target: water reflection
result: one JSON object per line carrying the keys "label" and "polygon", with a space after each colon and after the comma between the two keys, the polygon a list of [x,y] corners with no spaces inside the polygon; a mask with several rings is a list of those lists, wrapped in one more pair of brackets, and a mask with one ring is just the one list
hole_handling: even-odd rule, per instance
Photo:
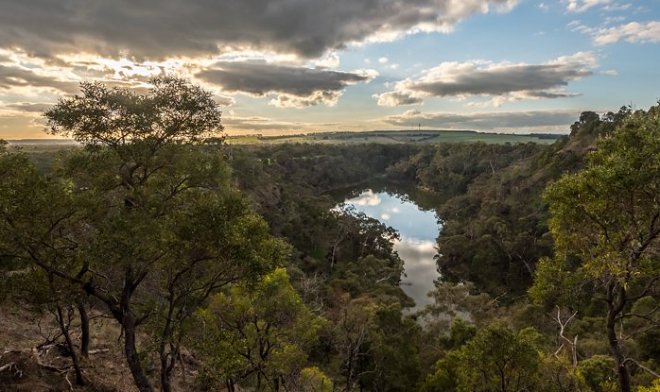
{"label": "water reflection", "polygon": [[434,281],[439,275],[433,258],[436,253],[435,244],[440,228],[436,214],[432,211],[421,210],[418,205],[403,195],[381,192],[374,192],[371,188],[361,192],[358,196],[345,200],[344,204],[354,207],[357,212],[361,212],[394,228],[399,232],[401,239],[394,244],[394,248],[399,254],[404,263],[405,273],[402,283],[402,288],[406,294],[415,300],[416,308],[420,308],[432,302],[427,296],[428,292],[434,289]]}

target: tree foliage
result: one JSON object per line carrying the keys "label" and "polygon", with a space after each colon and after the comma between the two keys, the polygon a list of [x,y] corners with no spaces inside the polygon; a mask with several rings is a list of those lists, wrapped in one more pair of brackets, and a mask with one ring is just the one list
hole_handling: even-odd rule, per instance
{"label": "tree foliage", "polygon": [[137,341],[138,328],[145,326],[153,336],[160,367],[160,387],[168,392],[188,320],[209,295],[234,282],[257,278],[282,262],[288,252],[286,246],[271,237],[264,221],[251,211],[243,197],[231,187],[226,163],[216,147],[199,145],[205,138],[220,129],[220,111],[209,93],[179,78],[154,79],[145,95],[121,88],[110,89],[101,84],[82,83],[82,94],[62,100],[45,114],[53,134],[69,136],[85,144],[86,149],[70,154],[55,174],[40,175],[25,162],[11,163],[20,157],[8,157],[2,160],[12,168],[1,194],[5,238],[14,255],[29,262],[102,302],[124,331],[124,351],[137,387],[142,391],[151,391],[153,383],[144,371],[142,350]]}
{"label": "tree foliage", "polygon": [[[640,112],[634,114],[621,126],[598,142],[597,149],[588,156],[586,168],[574,174],[567,174],[547,188],[545,195],[551,210],[550,226],[555,242],[555,255],[553,259],[546,259],[540,266],[531,293],[539,302],[550,298],[576,308],[581,305],[577,299],[582,290],[587,289],[607,304],[606,331],[611,353],[616,362],[621,391],[631,391],[631,383],[629,367],[631,361],[616,329],[618,324],[629,318],[653,318],[653,311],[644,315],[631,312],[631,306],[636,300],[649,295],[657,296],[657,280],[660,275],[659,255],[660,247],[660,117],[658,111],[652,109],[648,113]],[[651,319],[651,328],[656,322]]]}
{"label": "tree foliage", "polygon": [[[307,360],[306,353],[317,338],[318,330],[324,325],[324,320],[310,312],[291,285],[285,269],[279,268],[266,276],[254,286],[235,285],[224,293],[216,294],[211,300],[209,305],[198,313],[199,330],[194,337],[193,346],[198,348],[205,358],[205,374],[208,380],[214,380],[221,385],[239,383],[243,385],[254,385],[257,390],[277,390],[281,388],[289,389],[296,385]],[[306,375],[311,386],[324,382],[322,377],[316,381],[317,376]]]}

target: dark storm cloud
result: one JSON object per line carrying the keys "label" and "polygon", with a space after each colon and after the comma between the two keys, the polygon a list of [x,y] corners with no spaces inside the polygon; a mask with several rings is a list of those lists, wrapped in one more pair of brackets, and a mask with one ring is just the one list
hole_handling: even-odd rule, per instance
{"label": "dark storm cloud", "polygon": [[223,90],[230,92],[244,92],[256,95],[263,95],[273,92],[284,93],[301,97],[309,96],[318,91],[341,91],[348,85],[369,80],[369,76],[355,73],[341,72],[324,69],[318,69],[272,64],[261,62],[220,62],[213,67],[199,72],[195,76],[207,82],[221,86]]}
{"label": "dark storm cloud", "polygon": [[447,31],[460,20],[473,14],[487,12],[494,7],[504,9],[511,8],[518,0],[221,0],[113,0],[0,0],[0,45],[6,48],[18,48],[46,57],[63,52],[89,52],[106,55],[124,54],[140,58],[161,58],[174,55],[212,54],[229,48],[238,49],[247,48],[299,54],[304,57],[316,57],[330,49],[342,48],[348,43],[394,36],[412,31]]}
{"label": "dark storm cloud", "polygon": [[416,127],[420,122],[423,126],[444,129],[461,129],[484,130],[519,128],[528,128],[562,126],[570,124],[577,118],[578,113],[571,111],[538,111],[516,112],[473,113],[467,114],[441,113],[423,113],[415,110],[411,110],[399,115],[385,117],[385,122],[397,126]]}

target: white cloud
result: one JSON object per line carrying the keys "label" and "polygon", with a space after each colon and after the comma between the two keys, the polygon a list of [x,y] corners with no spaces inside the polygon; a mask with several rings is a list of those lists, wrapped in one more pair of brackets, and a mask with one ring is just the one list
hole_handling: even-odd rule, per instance
{"label": "white cloud", "polygon": [[622,40],[632,43],[660,43],[660,21],[651,21],[647,22],[631,22],[626,24],[605,28],[601,28],[593,29],[589,31],[596,45],[603,45],[612,44]]}
{"label": "white cloud", "polygon": [[346,204],[349,204],[361,206],[375,206],[380,205],[382,201],[379,196],[379,195],[375,193],[371,190],[367,190],[361,194],[357,197],[346,201]]}
{"label": "white cloud", "polygon": [[339,56],[336,51],[332,51],[327,53],[322,57],[318,59],[312,61],[311,63],[314,67],[325,68],[336,68],[340,65],[340,60]]}
{"label": "white cloud", "polygon": [[570,30],[582,33],[591,36],[595,45],[602,46],[616,43],[622,40],[631,43],[637,43],[641,44],[650,43],[660,43],[660,21],[635,22],[607,27],[606,25],[610,24],[613,20],[606,20],[605,26],[597,27],[590,27],[578,21],[572,21],[567,25]]}
{"label": "white cloud", "polygon": [[581,13],[586,11],[592,8],[597,7],[601,10],[611,12],[619,11],[623,11],[628,9],[633,5],[630,3],[618,3],[612,0],[563,0],[563,2],[567,4],[567,11],[573,13]]}
{"label": "white cloud", "polygon": [[605,5],[610,4],[613,0],[569,0],[564,2],[568,3],[567,4],[567,11],[572,12],[576,12],[578,13],[583,12],[593,7],[600,5]]}

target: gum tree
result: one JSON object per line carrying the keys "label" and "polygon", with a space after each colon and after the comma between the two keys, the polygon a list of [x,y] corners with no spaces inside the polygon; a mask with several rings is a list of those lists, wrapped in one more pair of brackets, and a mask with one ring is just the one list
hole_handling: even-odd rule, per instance
{"label": "gum tree", "polygon": [[[75,269],[39,258],[29,258],[35,265],[103,303],[122,328],[125,357],[139,391],[152,391],[155,385],[144,370],[143,359],[154,358],[144,347],[154,347],[160,367],[160,388],[170,392],[174,368],[190,318],[209,296],[232,283],[257,278],[269,271],[286,256],[288,248],[270,236],[265,222],[250,210],[244,198],[230,186],[229,171],[216,142],[221,129],[220,112],[210,93],[181,79],[167,77],[152,80],[149,88],[144,94],[123,88],[111,88],[99,83],[82,83],[81,94],[61,100],[45,114],[52,134],[72,138],[82,143],[85,148],[68,156],[56,173],[66,195],[75,200],[73,212],[82,219],[75,223],[85,230],[71,230],[71,220],[66,214],[50,220],[53,233],[71,232],[70,241],[76,245],[67,261],[75,262]],[[31,208],[18,208],[10,219],[21,218],[28,227],[38,227],[38,222],[31,221]],[[2,206],[22,206],[28,200],[9,193]],[[153,338],[153,345],[141,346],[138,337],[147,335]],[[48,211],[48,203],[42,203],[36,210]],[[17,235],[17,243],[26,240],[25,236]]]}
{"label": "gum tree", "polygon": [[589,155],[586,168],[574,174],[568,174],[547,188],[545,195],[551,211],[550,228],[555,241],[555,254],[553,259],[545,259],[540,263],[531,293],[537,301],[555,302],[573,307],[579,306],[578,299],[588,291],[606,305],[605,330],[611,354],[615,361],[621,390],[627,392],[631,390],[630,364],[637,362],[629,357],[622,343],[624,333],[616,328],[625,320],[632,318],[644,318],[652,321],[652,314],[638,314],[631,308],[634,302],[646,296],[657,296],[657,283],[660,273],[660,113],[655,106],[648,113],[638,112],[615,131],[598,142],[597,149]]}

